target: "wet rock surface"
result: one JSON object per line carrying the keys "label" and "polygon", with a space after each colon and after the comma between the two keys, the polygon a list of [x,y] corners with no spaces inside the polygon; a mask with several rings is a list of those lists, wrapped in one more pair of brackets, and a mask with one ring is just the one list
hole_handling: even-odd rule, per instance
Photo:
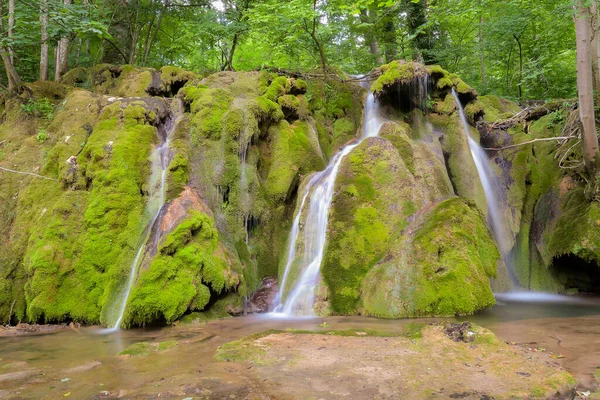
{"label": "wet rock surface", "polygon": [[272,302],[278,291],[278,282],[276,277],[268,277],[263,279],[259,287],[253,294],[249,300],[247,310],[250,313],[264,313],[272,311]]}

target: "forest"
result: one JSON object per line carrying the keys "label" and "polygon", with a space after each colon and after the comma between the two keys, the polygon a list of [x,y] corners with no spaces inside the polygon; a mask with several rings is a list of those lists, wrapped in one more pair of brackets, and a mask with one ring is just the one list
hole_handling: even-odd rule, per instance
{"label": "forest", "polygon": [[173,65],[205,75],[224,70],[246,71],[269,69],[307,73],[332,73],[364,74],[376,66],[398,59],[411,59],[439,65],[459,75],[483,94],[491,93],[518,100],[576,97],[576,53],[573,3],[569,0],[510,0],[504,1],[482,0],[292,0],[288,1],[262,0],[3,0],[1,6],[0,46],[4,67],[0,79],[0,90],[7,91],[17,82],[50,79],[59,80],[68,70],[104,63],[159,68],[164,65]]}

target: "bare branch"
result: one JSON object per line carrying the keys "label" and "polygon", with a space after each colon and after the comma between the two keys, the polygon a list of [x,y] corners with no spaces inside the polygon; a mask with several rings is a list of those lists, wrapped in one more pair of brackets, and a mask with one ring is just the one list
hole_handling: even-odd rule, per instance
{"label": "bare branch", "polygon": [[19,171],[8,169],[9,168],[0,167],[0,170],[7,172],[9,172],[19,174],[28,175],[44,179],[53,181],[58,182],[58,180],[56,179],[40,175],[33,173]]}
{"label": "bare branch", "polygon": [[539,138],[524,142],[507,146],[496,148],[484,148],[484,150],[498,151],[517,147],[537,142],[545,141],[562,140],[566,140],[576,138],[575,136],[562,136],[558,137],[544,138]]}

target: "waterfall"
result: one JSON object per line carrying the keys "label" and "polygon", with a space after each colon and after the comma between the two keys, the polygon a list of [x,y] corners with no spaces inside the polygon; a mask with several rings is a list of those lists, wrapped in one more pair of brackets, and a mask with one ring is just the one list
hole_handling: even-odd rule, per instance
{"label": "waterfall", "polygon": [[246,167],[247,169],[246,161],[249,145],[247,137],[247,121],[245,124],[246,128],[243,133],[243,137],[240,137],[240,191],[241,191],[240,195],[241,209],[243,213],[245,237],[245,243],[249,244],[249,228],[248,224],[250,205],[250,197],[248,185]]}
{"label": "waterfall", "polygon": [[476,141],[472,139],[462,105],[455,90],[452,88],[452,94],[457,104],[464,131],[467,137],[470,149],[479,177],[485,193],[487,202],[488,222],[495,240],[502,254],[503,260],[508,269],[513,286],[515,284],[514,271],[510,261],[509,253],[511,245],[508,241],[508,231],[501,214],[501,208],[498,203],[498,195],[501,189],[488,157],[486,153]]}
{"label": "waterfall", "polygon": [[[166,173],[171,160],[172,155],[169,147],[170,135],[175,129],[183,111],[183,106],[180,99],[174,99],[173,102],[177,102],[177,110],[158,129],[158,134],[160,142],[151,155],[152,165],[152,171],[150,179],[151,192],[147,207],[147,212],[153,215],[151,221],[144,231],[144,235],[130,269],[127,284],[120,299],[120,303],[118,307],[119,312],[117,320],[112,329],[115,330],[119,329],[123,319],[127,303],[133,284],[136,273],[141,257],[144,252],[150,231],[159,218],[161,210],[165,202],[166,180]],[[157,233],[156,243],[159,238]]]}
{"label": "waterfall", "polygon": [[[324,170],[315,174],[307,184],[298,212],[294,219],[289,238],[289,246],[286,264],[280,288],[275,301],[275,311],[287,316],[298,315],[314,315],[313,308],[316,288],[319,282],[321,265],[323,258],[326,240],[327,223],[337,175],[343,158],[348,154],[366,138],[378,136],[383,120],[371,92],[366,101],[363,134],[357,143],[347,145],[336,154]],[[296,257],[300,227],[301,214],[306,203],[308,208],[303,228],[304,250],[299,267],[300,274],[284,301],[283,296],[288,285],[295,282],[287,282]]]}

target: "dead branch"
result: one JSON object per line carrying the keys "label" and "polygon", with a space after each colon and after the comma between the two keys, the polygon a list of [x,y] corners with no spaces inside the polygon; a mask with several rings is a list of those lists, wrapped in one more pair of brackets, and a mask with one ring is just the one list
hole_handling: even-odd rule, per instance
{"label": "dead branch", "polygon": [[517,147],[537,142],[543,141],[564,140],[575,138],[574,136],[562,136],[558,137],[544,138],[539,138],[524,142],[497,148],[484,148],[484,150],[498,151]]}
{"label": "dead branch", "polygon": [[340,76],[336,74],[313,73],[296,71],[278,68],[276,67],[265,67],[261,69],[271,72],[296,78],[309,79],[334,79],[338,80],[343,83],[350,82],[356,82],[366,80],[374,80],[379,76],[379,72],[371,72],[367,74],[359,76],[353,76],[346,78]]}
{"label": "dead branch", "polygon": [[[483,124],[488,132],[497,129],[507,129],[524,122],[527,122],[539,119],[544,116],[564,108],[564,103],[556,101],[539,106],[533,107],[527,107],[518,113],[509,118],[502,120],[500,120],[490,124]],[[576,102],[568,102],[572,104],[571,109],[576,108]]]}
{"label": "dead branch", "polygon": [[58,182],[58,180],[56,179],[40,175],[33,173],[19,171],[8,169],[9,168],[0,167],[0,170],[7,172],[9,172],[19,174],[28,175],[44,179],[53,181]]}

